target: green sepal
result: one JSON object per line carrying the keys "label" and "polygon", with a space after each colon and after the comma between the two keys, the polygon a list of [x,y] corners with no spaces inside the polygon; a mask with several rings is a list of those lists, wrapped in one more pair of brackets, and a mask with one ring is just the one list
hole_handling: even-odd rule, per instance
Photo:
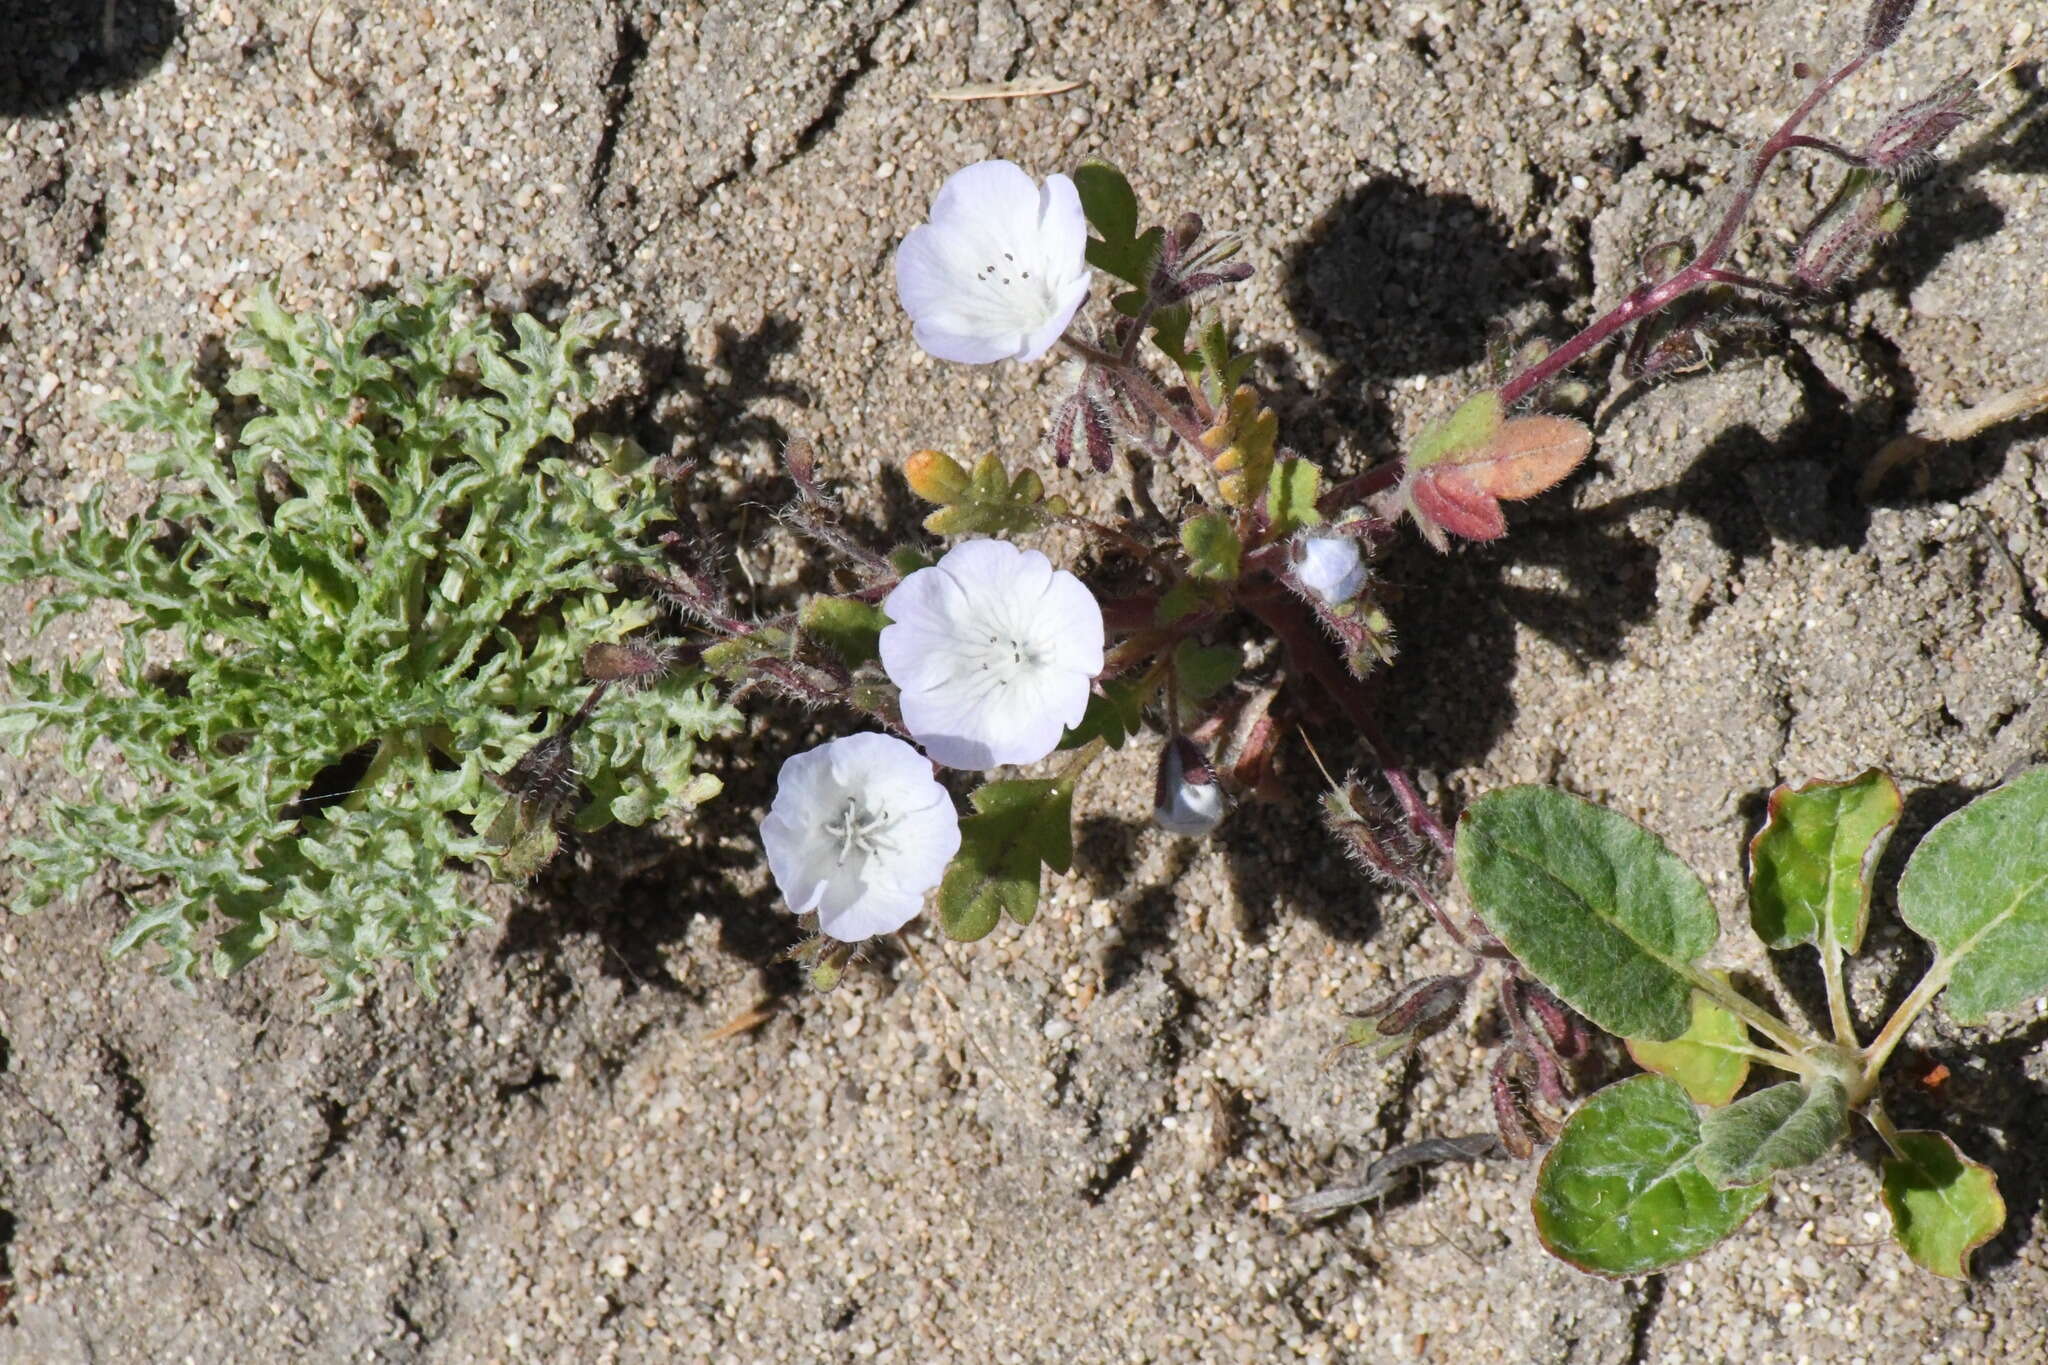
{"label": "green sepal", "polygon": [[1098,691],[1090,695],[1084,714],[1079,724],[1064,733],[1058,746],[1059,750],[1072,750],[1098,738],[1103,739],[1112,749],[1121,749],[1142,726],[1142,711],[1150,693],[1135,679],[1111,679],[1100,683]]}
{"label": "green sepal", "polygon": [[1892,1218],[1895,1236],[1913,1262],[1938,1275],[1954,1279],[1967,1279],[1969,1254],[2001,1230],[2007,1213],[1993,1173],[1986,1166],[1966,1158],[1944,1134],[1928,1131],[1906,1131],[1895,1134],[1896,1152],[1884,1160],[1882,1178],[1883,1200]]}
{"label": "green sepal", "polygon": [[1072,781],[1021,779],[987,783],[970,797],[977,813],[960,821],[961,846],[940,885],[937,908],[942,929],[951,938],[970,942],[988,935],[1004,915],[1023,925],[1035,917],[1042,865],[1063,873],[1072,865]]}
{"label": "green sepal", "polygon": [[1146,288],[1164,240],[1164,230],[1155,226],[1138,233],[1138,200],[1124,173],[1106,161],[1090,159],[1077,168],[1072,177],[1087,221],[1096,234],[1086,245],[1086,258],[1090,265],[1141,290]]}
{"label": "green sepal", "polygon": [[1768,1182],[1730,1190],[1717,1189],[1695,1166],[1701,1143],[1699,1121],[1679,1084],[1661,1077],[1636,1076],[1603,1089],[1584,1102],[1567,1122],[1539,1171],[1533,1207],[1538,1235],[1549,1251],[1577,1267],[1612,1278],[1657,1272],[1699,1254],[1732,1234],[1768,1196]]}

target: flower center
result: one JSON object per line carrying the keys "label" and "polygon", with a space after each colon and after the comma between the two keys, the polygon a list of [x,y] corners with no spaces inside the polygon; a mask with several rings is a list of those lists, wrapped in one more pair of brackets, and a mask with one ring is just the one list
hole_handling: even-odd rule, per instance
{"label": "flower center", "polygon": [[1037,642],[1024,639],[1014,633],[992,631],[988,637],[988,647],[980,668],[986,671],[1006,663],[1012,671],[1036,669],[1046,663],[1046,652]]}
{"label": "flower center", "polygon": [[856,797],[848,797],[837,816],[821,825],[824,832],[838,844],[837,863],[842,866],[857,853],[864,859],[878,854],[894,856],[899,850],[888,834],[895,820],[886,806],[871,811]]}

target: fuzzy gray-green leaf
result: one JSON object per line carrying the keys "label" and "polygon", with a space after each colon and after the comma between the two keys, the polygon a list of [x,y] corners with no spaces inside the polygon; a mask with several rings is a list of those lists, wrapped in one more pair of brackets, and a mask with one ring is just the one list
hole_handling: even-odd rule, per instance
{"label": "fuzzy gray-green leaf", "polygon": [[1803,1166],[1824,1156],[1845,1133],[1848,1097],[1842,1083],[1831,1077],[1821,1077],[1810,1083],[1787,1081],[1757,1092],[1723,1108],[1710,1110],[1701,1121],[1701,1148],[1697,1164],[1699,1171],[1720,1188],[1756,1185],[1776,1172]]}
{"label": "fuzzy gray-green leaf", "polygon": [[1540,1169],[1533,1204],[1538,1234],[1550,1252],[1581,1268],[1609,1276],[1639,1276],[1691,1258],[1732,1233],[1767,1196],[1768,1183],[1729,1191],[1717,1188],[1695,1167],[1700,1147],[1699,1121],[1678,1084],[1662,1077],[1637,1076],[1593,1094],[1571,1117]]}
{"label": "fuzzy gray-green leaf", "polygon": [[2048,990],[2048,834],[2048,766],[2032,768],[1936,824],[1916,849],[1899,882],[1897,894],[1901,918],[1940,950],[1937,969],[1951,973],[1942,1000],[1949,1014],[1960,1023],[1973,1024],[1996,1012],[2013,1009]]}
{"label": "fuzzy gray-green leaf", "polygon": [[[456,934],[482,920],[460,889],[460,870],[505,854],[476,833],[506,799],[493,782],[533,745],[536,721],[567,716],[585,696],[581,652],[644,628],[658,613],[626,590],[671,504],[653,470],[629,443],[611,443],[596,461],[565,446],[594,381],[583,356],[610,324],[594,314],[551,328],[527,316],[496,324],[453,282],[367,302],[344,326],[284,310],[268,292],[251,300],[223,388],[245,400],[223,427],[218,397],[149,347],[109,416],[158,439],[130,467],[155,483],[153,503],[131,523],[109,523],[95,493],[76,505],[76,531],[54,534],[55,516],[0,498],[0,580],[55,579],[38,610],[43,618],[111,600],[131,618],[107,658],[9,667],[0,739],[57,729],[73,770],[96,775],[112,750],[142,793],[110,800],[94,775],[83,797],[48,802],[41,831],[14,845],[24,869],[18,909],[72,894],[107,862],[123,864],[143,886],[115,950],[152,946],[181,985],[202,958],[233,972],[282,939],[318,963],[329,985],[323,1008],[350,1002],[381,961],[404,962],[424,986]],[[695,746],[736,719],[692,673],[640,694],[612,696],[583,727],[576,754],[592,795],[579,824],[650,820],[704,797]]]}
{"label": "fuzzy gray-green leaf", "polygon": [[1692,963],[1713,946],[1719,929],[1714,909],[1701,882],[1656,836],[1624,817],[1549,787],[1517,786],[1491,792],[1466,811],[1458,826],[1456,865],[1481,919],[1532,973],[1603,1030],[1626,1037],[1666,1041],[1683,1035],[1691,1022]]}

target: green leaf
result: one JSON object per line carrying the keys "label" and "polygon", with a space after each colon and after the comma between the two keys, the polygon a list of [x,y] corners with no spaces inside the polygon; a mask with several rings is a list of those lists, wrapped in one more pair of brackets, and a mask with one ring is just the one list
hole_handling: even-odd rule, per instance
{"label": "green leaf", "polygon": [[1198,578],[1219,582],[1233,582],[1240,573],[1241,544],[1228,518],[1220,514],[1210,513],[1195,517],[1182,527],[1181,540],[1190,562],[1190,570]]}
{"label": "green leaf", "polygon": [[1700,1121],[1701,1145],[1696,1168],[1719,1188],[1747,1187],[1768,1180],[1776,1172],[1810,1164],[1831,1150],[1845,1132],[1848,1112],[1847,1091],[1834,1077],[1821,1077],[1809,1083],[1794,1080],[1777,1084],[1709,1113]]}
{"label": "green leaf", "polygon": [[1136,235],[1139,208],[1135,193],[1128,180],[1116,166],[1103,160],[1090,159],[1075,170],[1072,177],[1088,224],[1102,237],[1112,242],[1127,242]]}
{"label": "green leaf", "polygon": [[1874,869],[1901,811],[1899,789],[1886,774],[1872,768],[1855,778],[1840,782],[1816,782],[1797,788],[1782,785],[1771,794],[1768,820],[1751,844],[1750,898],[1752,923],[1759,936],[1773,949],[1834,944],[1853,954],[1860,947],[1867,925]]}
{"label": "green leaf", "polygon": [[1748,1032],[1739,1019],[1703,992],[1695,991],[1691,1000],[1691,1023],[1680,1037],[1666,1041],[1631,1038],[1624,1040],[1631,1056],[1644,1070],[1676,1080],[1694,1102],[1713,1107],[1727,1104],[1739,1092],[1749,1073]]}
{"label": "green leaf", "polygon": [[933,534],[954,537],[972,535],[1004,535],[1024,533],[1037,529],[1044,523],[1042,478],[1028,469],[1011,477],[1000,457],[992,453],[979,460],[972,469],[968,484],[956,501],[926,516],[924,527]]}
{"label": "green leaf", "polygon": [[1481,919],[1531,972],[1599,1028],[1621,1036],[1661,1041],[1681,1037],[1691,1024],[1692,963],[1714,946],[1719,924],[1704,886],[1656,836],[1624,817],[1554,789],[1520,785],[1489,793],[1467,810],[1459,822],[1455,862]]}
{"label": "green leaf", "polygon": [[1901,918],[1940,950],[1934,970],[1950,973],[1943,1004],[1958,1023],[1975,1024],[1993,1013],[2013,1009],[2048,990],[2048,836],[2048,767],[2036,767],[1977,799],[1936,825],[1917,847],[1898,884],[1897,897]]}
{"label": "green leaf", "polygon": [[1088,160],[1077,169],[1073,177],[1087,220],[1097,235],[1089,240],[1085,252],[1089,264],[1144,291],[1164,240],[1164,231],[1156,226],[1138,233],[1138,201],[1127,179],[1116,167],[1100,160]]}
{"label": "green leaf", "polygon": [[1484,446],[1499,429],[1503,421],[1503,412],[1497,394],[1489,390],[1473,396],[1447,417],[1427,427],[1412,444],[1406,462],[1410,470],[1418,472],[1443,459]]}
{"label": "green leaf", "polygon": [[1233,645],[1204,647],[1191,640],[1184,640],[1175,648],[1174,663],[1181,698],[1184,702],[1199,703],[1215,695],[1234,680],[1243,667],[1242,650]]}
{"label": "green leaf", "polygon": [[1142,711],[1150,693],[1135,679],[1112,679],[1101,683],[1099,692],[1090,695],[1082,721],[1064,734],[1058,747],[1063,751],[1078,748],[1096,738],[1102,738],[1112,749],[1121,749],[1142,726]]}
{"label": "green leaf", "polygon": [[1717,1189],[1695,1166],[1700,1146],[1699,1122],[1679,1085],[1665,1078],[1644,1076],[1621,1081],[1593,1095],[1571,1116],[1542,1165],[1533,1202],[1538,1236],[1552,1253],[1582,1269],[1609,1276],[1633,1276],[1660,1270],[1698,1254],[1730,1235],[1768,1195],[1768,1183],[1730,1190]]}
{"label": "green leaf", "polygon": [[1035,915],[1042,865],[1064,873],[1072,864],[1072,783],[1047,780],[1012,780],[988,783],[974,792],[971,799],[978,813],[961,821],[961,847],[940,885],[938,904],[941,927],[948,936],[960,940],[977,940],[992,931],[1004,913],[1020,924],[1028,924]]}
{"label": "green leaf", "polygon": [[1273,537],[1283,538],[1302,528],[1319,524],[1321,517],[1316,508],[1321,472],[1318,466],[1297,456],[1276,461],[1269,477],[1266,507]]}
{"label": "green leaf", "polygon": [[889,622],[878,606],[846,598],[818,596],[805,601],[801,616],[801,628],[808,634],[825,644],[849,669],[879,659],[878,634]]}
{"label": "green leaf", "polygon": [[1883,1200],[1893,1219],[1895,1235],[1913,1262],[1934,1273],[1951,1279],[1967,1279],[1969,1254],[1997,1233],[2005,1221],[2005,1208],[1994,1174],[1982,1164],[1966,1159],[1944,1134],[1928,1131],[1904,1131],[1896,1134],[1897,1152],[1884,1161],[1882,1178]]}

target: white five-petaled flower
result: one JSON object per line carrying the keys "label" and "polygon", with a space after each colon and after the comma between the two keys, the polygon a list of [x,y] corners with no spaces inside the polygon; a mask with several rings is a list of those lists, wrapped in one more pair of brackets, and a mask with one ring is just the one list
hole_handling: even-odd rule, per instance
{"label": "white five-petaled flower", "polygon": [[1011,161],[989,160],[965,167],[949,177],[933,200],[929,222],[912,230],[897,248],[895,268],[899,298],[913,320],[916,343],[939,359],[976,364],[1006,359],[1034,360],[1053,346],[1089,292],[1085,254],[1087,228],[1077,189],[1068,177],[1054,173],[1041,187]]}
{"label": "white five-petaled flower", "polygon": [[1334,605],[1354,599],[1364,587],[1368,574],[1357,540],[1347,536],[1304,536],[1290,546],[1290,557],[1296,578],[1302,586],[1328,604]]}
{"label": "white five-petaled flower", "polygon": [[862,733],[836,739],[786,760],[780,769],[775,800],[761,826],[761,837],[774,881],[793,913],[817,913],[822,934],[848,944],[897,930],[920,912],[926,892],[938,883],[960,843],[958,815],[948,792],[934,779],[930,761],[902,740],[881,733]]}
{"label": "white five-petaled flower", "polygon": [[938,764],[959,769],[984,770],[1003,764],[1034,762],[1054,750],[1064,729],[1078,723],[1086,710],[1092,678],[1103,669],[1104,627],[1099,604],[1075,576],[1054,568],[1043,554],[998,540],[978,539],[958,544],[935,565],[909,574],[881,604],[891,623],[880,632],[880,656],[887,675],[900,689],[903,724]]}

